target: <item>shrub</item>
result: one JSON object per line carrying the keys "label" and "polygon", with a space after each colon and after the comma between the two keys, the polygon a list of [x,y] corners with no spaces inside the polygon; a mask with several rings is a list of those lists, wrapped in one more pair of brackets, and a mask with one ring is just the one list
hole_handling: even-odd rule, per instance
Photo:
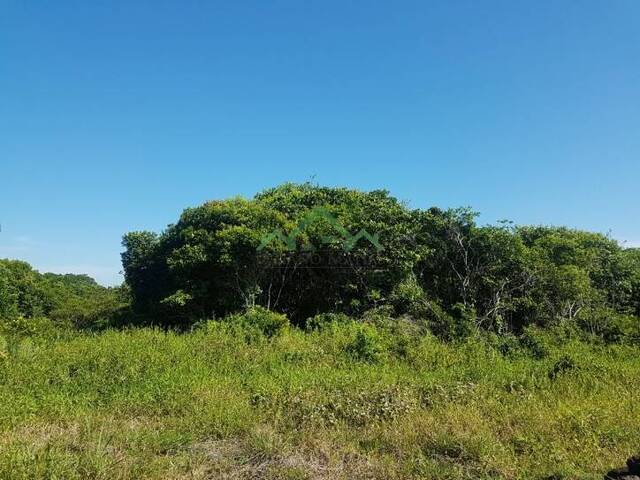
{"label": "shrub", "polygon": [[578,368],[574,360],[570,356],[564,355],[558,360],[548,372],[548,376],[550,380],[554,380],[561,375],[569,372]]}
{"label": "shrub", "polygon": [[540,359],[547,357],[549,354],[550,348],[548,338],[540,329],[533,327],[527,327],[520,338],[520,343],[524,348],[533,358]]}
{"label": "shrub", "polygon": [[440,306],[433,302],[429,302],[429,327],[434,334],[443,340],[450,341],[462,340],[472,335],[475,330],[476,315],[474,310],[461,304],[454,305],[451,315],[445,312]]}
{"label": "shrub", "polygon": [[341,325],[349,323],[353,321],[353,319],[347,315],[342,313],[322,313],[309,318],[307,320],[305,325],[307,330],[321,330],[325,328],[330,325]]}
{"label": "shrub", "polygon": [[256,306],[248,309],[243,314],[235,314],[230,316],[225,319],[226,322],[257,330],[266,337],[270,338],[278,335],[289,327],[289,321],[286,315],[272,311],[260,306]]}
{"label": "shrub", "polygon": [[423,289],[418,282],[415,275],[411,274],[397,285],[393,290],[390,296],[390,302],[394,307],[396,314],[402,315],[405,314],[415,317],[423,317],[427,314],[428,305],[425,293]]}
{"label": "shrub", "polygon": [[498,350],[502,355],[506,356],[510,356],[515,355],[522,350],[520,341],[515,335],[507,334],[499,335],[492,333],[487,336],[487,339],[490,345]]}
{"label": "shrub", "polygon": [[385,306],[375,307],[364,312],[360,318],[362,322],[372,325],[380,329],[388,329],[398,320],[393,314],[393,308],[387,305]]}
{"label": "shrub", "polygon": [[367,312],[363,315],[362,321],[376,328],[376,330],[381,340],[391,353],[401,358],[408,358],[410,349],[416,346],[422,337],[427,331],[426,325],[422,319],[417,319],[411,316],[392,317],[392,309],[386,307],[378,307]]}
{"label": "shrub", "polygon": [[577,324],[581,329],[589,334],[597,336],[601,338],[608,343],[636,343],[640,342],[640,319],[634,316],[622,314],[608,308],[600,308],[596,309],[590,309],[581,313],[578,317]]}
{"label": "shrub", "polygon": [[19,346],[25,339],[37,336],[44,339],[52,337],[56,329],[52,322],[48,319],[43,317],[31,318],[25,318],[21,316],[6,318],[0,321],[0,335],[4,336],[8,352],[11,356],[15,356],[18,352]]}
{"label": "shrub", "polygon": [[380,336],[376,328],[370,325],[364,324],[360,325],[353,341],[346,345],[346,352],[354,359],[370,363],[375,363],[381,360],[384,350]]}

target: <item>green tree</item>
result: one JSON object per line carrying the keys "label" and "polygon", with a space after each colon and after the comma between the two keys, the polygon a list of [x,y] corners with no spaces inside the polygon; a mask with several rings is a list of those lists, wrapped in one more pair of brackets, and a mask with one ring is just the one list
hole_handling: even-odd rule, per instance
{"label": "green tree", "polygon": [[[408,208],[383,191],[363,192],[348,189],[319,187],[308,184],[286,184],[261,193],[251,200],[238,198],[212,202],[184,211],[177,223],[157,236],[144,232],[128,234],[124,239],[123,267],[137,307],[155,312],[170,312],[170,317],[182,322],[213,315],[222,316],[245,307],[260,305],[286,313],[298,323],[318,313],[336,310],[356,313],[387,297],[395,285],[409,273],[420,251],[404,240],[413,233],[413,214]],[[283,241],[264,242],[264,237],[293,238],[295,248]],[[378,250],[366,235],[370,232],[384,244],[383,250]],[[327,214],[309,219],[309,214],[319,207]]]}

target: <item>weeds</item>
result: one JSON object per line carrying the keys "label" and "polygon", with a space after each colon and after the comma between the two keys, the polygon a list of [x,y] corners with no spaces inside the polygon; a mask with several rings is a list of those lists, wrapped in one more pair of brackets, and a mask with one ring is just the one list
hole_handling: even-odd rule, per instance
{"label": "weeds", "polygon": [[636,451],[640,438],[636,423],[640,410],[635,394],[640,387],[640,353],[633,346],[583,342],[570,338],[557,342],[536,331],[504,343],[474,336],[455,344],[446,344],[408,324],[392,328],[380,319],[364,323],[326,317],[306,331],[292,328],[279,319],[265,318],[259,327],[244,324],[244,320],[209,322],[189,333],[142,329],[24,339],[15,355],[0,355],[0,478],[10,480],[40,478],[78,479],[341,478],[438,479],[461,478],[498,479],[597,478]]}

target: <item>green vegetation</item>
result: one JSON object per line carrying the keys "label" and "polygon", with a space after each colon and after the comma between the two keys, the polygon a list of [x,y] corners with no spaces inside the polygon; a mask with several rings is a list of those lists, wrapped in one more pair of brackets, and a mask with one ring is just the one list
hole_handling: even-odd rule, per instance
{"label": "green vegetation", "polygon": [[81,328],[101,328],[116,323],[118,314],[126,312],[129,301],[126,287],[106,288],[99,285],[87,275],[75,275],[69,274],[61,275],[49,273],[41,274],[25,262],[14,260],[0,260],[0,320],[11,323],[22,322],[18,319],[30,319],[25,323],[43,322],[42,317],[49,319],[58,326]]}
{"label": "green vegetation", "polygon": [[[496,226],[477,226],[475,213],[467,209],[443,210],[411,210],[384,191],[363,192],[347,189],[288,184],[266,191],[249,200],[239,198],[210,202],[200,207],[185,210],[178,221],[160,234],[135,231],[124,236],[123,264],[138,322],[186,327],[203,318],[221,317],[257,305],[286,314],[296,326],[304,326],[307,319],[321,313],[340,313],[359,316],[369,309],[383,305],[393,306],[396,313],[428,320],[432,332],[443,338],[459,338],[478,330],[500,333],[520,333],[527,325],[548,326],[567,320],[611,341],[640,339],[640,255],[637,250],[626,250],[604,235],[556,227],[515,227],[505,222]],[[380,252],[365,236],[354,244],[341,240],[342,233],[371,232],[384,248]],[[309,212],[319,207],[336,221],[320,217],[309,222]],[[287,242],[265,241],[280,237],[292,238],[292,231],[298,248],[292,251]]]}
{"label": "green vegetation", "polygon": [[472,210],[412,210],[386,193],[288,184],[264,192],[251,199],[218,200],[186,211],[162,233],[136,232],[125,234],[123,260],[126,282],[118,288],[103,288],[87,276],[40,274],[24,262],[0,259],[0,479],[208,479],[213,478],[326,479],[597,479],[637,451],[640,439],[637,421],[640,416],[640,250],[625,249],[604,235],[556,227],[478,226]]}
{"label": "green vegetation", "polygon": [[[458,343],[446,343],[420,331],[409,320],[394,321],[377,314],[362,322],[320,319],[320,326],[306,331],[266,320],[264,311],[200,324],[196,330],[183,334],[144,328],[95,334],[77,333],[55,341],[35,336],[23,344],[16,357],[0,359],[0,479],[60,478],[71,479],[339,478],[424,479],[476,478],[481,479],[596,479],[638,449],[640,406],[635,397],[640,386],[640,352],[637,347],[580,341],[573,331],[528,329],[524,337],[473,337]],[[260,326],[250,325],[255,316],[263,317]]]}

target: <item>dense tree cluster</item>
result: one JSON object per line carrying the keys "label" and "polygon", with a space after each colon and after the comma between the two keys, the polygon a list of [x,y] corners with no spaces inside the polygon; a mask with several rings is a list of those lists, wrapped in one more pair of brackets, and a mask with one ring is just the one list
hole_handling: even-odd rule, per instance
{"label": "dense tree cluster", "polygon": [[110,322],[115,311],[128,303],[126,289],[102,287],[87,275],[59,274],[48,273],[42,274],[35,270],[26,262],[15,260],[0,260],[0,319],[34,319],[45,317],[59,323],[66,323],[78,327],[96,326],[102,322]]}
{"label": "dense tree cluster", "polygon": [[412,209],[383,191],[364,192],[343,188],[321,187],[307,184],[287,184],[262,192],[252,199],[236,198],[214,201],[184,211],[177,222],[161,233],[133,232],[124,236],[122,258],[127,282],[120,288],[104,288],[86,275],[41,274],[22,261],[0,259],[0,319],[22,321],[45,317],[57,323],[90,328],[123,323],[186,327],[201,319],[220,318],[255,307],[285,314],[292,323],[301,326],[315,324],[323,313],[360,317],[373,309],[414,320],[442,338],[458,338],[478,330],[505,333],[520,333],[527,327],[569,324],[610,341],[640,338],[640,249],[626,249],[605,235],[559,227],[515,226],[507,222],[483,226],[477,223],[477,214],[469,209]]}
{"label": "dense tree cluster", "polygon": [[445,337],[459,336],[474,329],[517,332],[529,325],[547,325],[566,320],[611,340],[638,331],[640,308],[640,251],[624,248],[605,235],[556,227],[517,227],[507,223],[485,226],[477,225],[477,214],[468,209],[411,209],[384,191],[363,192],[349,189],[320,187],[308,184],[287,184],[262,192],[251,199],[236,198],[214,201],[184,211],[177,222],[161,233],[133,232],[124,236],[123,266],[136,312],[159,323],[185,325],[198,319],[224,316],[256,304],[285,314],[299,326],[313,315],[330,312],[358,315],[370,309],[384,307],[427,323],[434,332]]}

